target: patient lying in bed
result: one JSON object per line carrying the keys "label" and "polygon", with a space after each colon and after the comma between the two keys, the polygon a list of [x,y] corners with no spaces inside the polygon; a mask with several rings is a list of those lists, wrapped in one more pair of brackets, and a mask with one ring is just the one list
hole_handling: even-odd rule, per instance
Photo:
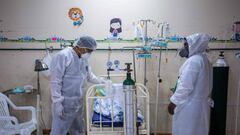
{"label": "patient lying in bed", "polygon": [[[123,126],[124,118],[124,94],[122,84],[113,84],[111,91],[112,92],[106,92],[108,91],[103,88],[100,87],[96,89],[96,95],[100,96],[98,97],[102,97],[111,96],[106,94],[107,93],[111,93],[112,98],[107,98],[103,99],[99,98],[95,99],[93,107],[93,111],[92,122],[95,126],[99,126],[101,122],[102,124],[102,126],[106,126],[107,127],[112,125],[112,117],[113,119],[113,126],[116,127],[121,127]],[[138,108],[138,115],[137,122],[139,127],[144,120],[144,119],[143,115],[142,115],[140,110]]]}

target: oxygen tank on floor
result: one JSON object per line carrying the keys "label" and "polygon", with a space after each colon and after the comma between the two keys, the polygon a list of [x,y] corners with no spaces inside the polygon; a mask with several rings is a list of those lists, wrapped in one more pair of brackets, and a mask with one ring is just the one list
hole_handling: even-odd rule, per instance
{"label": "oxygen tank on floor", "polygon": [[131,77],[131,72],[132,70],[130,68],[131,63],[126,63],[127,67],[126,69],[127,73],[127,77],[124,81],[123,83],[123,87],[125,95],[125,123],[126,121],[125,127],[126,135],[136,135],[136,102],[136,89],[135,82]]}
{"label": "oxygen tank on floor", "polygon": [[226,135],[226,123],[227,109],[227,105],[228,85],[229,67],[227,64],[224,58],[224,53],[225,52],[221,51],[219,56],[216,62],[213,66],[213,81],[212,98],[214,101],[214,106],[211,110],[210,130],[210,131],[209,135]]}

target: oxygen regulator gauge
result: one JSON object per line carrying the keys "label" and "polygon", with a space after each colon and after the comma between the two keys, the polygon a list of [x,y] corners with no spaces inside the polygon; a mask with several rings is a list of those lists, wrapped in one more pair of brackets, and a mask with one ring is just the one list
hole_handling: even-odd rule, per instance
{"label": "oxygen regulator gauge", "polygon": [[107,64],[107,68],[110,69],[111,69],[111,68],[113,64],[111,61],[108,61]]}
{"label": "oxygen regulator gauge", "polygon": [[120,61],[119,60],[116,60],[115,59],[114,64],[117,68],[120,64]]}

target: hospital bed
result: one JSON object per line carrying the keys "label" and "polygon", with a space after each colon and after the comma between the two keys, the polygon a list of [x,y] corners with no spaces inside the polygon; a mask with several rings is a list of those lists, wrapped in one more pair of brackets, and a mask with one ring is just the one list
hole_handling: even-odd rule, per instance
{"label": "hospital bed", "polygon": [[[104,87],[104,84],[97,84],[99,85],[94,85],[89,88],[86,93],[86,102],[87,134],[90,135],[124,135],[126,130],[124,115],[125,117],[125,111],[124,94],[122,84],[113,84],[113,87],[115,91],[110,95],[100,96],[96,94],[99,87]],[[136,130],[137,130],[138,134],[143,135],[149,135],[150,133],[149,110],[149,94],[148,90],[144,85],[140,84],[136,84],[137,92],[136,96],[138,113]],[[109,113],[107,117],[106,115],[106,111],[107,109],[103,107],[109,106],[108,107]],[[116,116],[120,114],[123,116],[118,117]],[[106,102],[107,100],[107,104],[106,106]],[[120,110],[119,108],[120,105]]]}

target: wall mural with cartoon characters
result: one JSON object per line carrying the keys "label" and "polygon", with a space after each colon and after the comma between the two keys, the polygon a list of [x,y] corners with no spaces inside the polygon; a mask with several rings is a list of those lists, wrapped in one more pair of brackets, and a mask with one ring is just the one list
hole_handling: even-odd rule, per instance
{"label": "wall mural with cartoon characters", "polygon": [[111,18],[110,25],[110,31],[111,35],[110,39],[121,39],[119,37],[119,33],[123,32],[122,31],[122,22],[120,18],[113,18],[112,20]]}
{"label": "wall mural with cartoon characters", "polygon": [[73,25],[76,26],[80,26],[83,22],[84,19],[82,10],[79,8],[74,7],[74,8],[69,9],[68,15],[71,20],[73,21]]}

